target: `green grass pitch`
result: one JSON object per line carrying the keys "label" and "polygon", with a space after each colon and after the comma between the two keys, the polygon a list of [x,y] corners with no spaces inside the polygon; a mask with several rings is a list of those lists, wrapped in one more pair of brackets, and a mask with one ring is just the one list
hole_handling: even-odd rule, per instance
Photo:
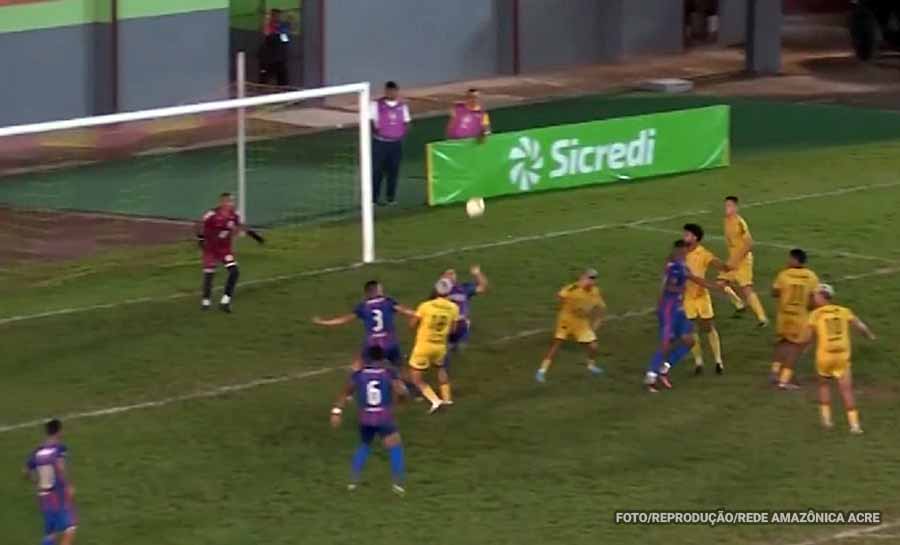
{"label": "green grass pitch", "polygon": [[[881,509],[887,522],[900,520],[897,401],[900,390],[900,340],[893,334],[899,302],[900,251],[895,242],[900,226],[900,144],[893,115],[861,111],[869,124],[850,135],[856,112],[784,106],[782,128],[753,126],[752,105],[736,112],[733,167],[639,183],[489,201],[485,217],[470,221],[459,207],[405,210],[377,222],[379,265],[344,268],[358,256],[358,225],[349,223],[271,230],[266,248],[239,241],[244,280],[231,315],[199,313],[195,292],[200,282],[195,250],[188,244],[117,253],[75,263],[30,266],[0,272],[0,468],[0,524],[4,543],[36,543],[41,527],[31,487],[13,476],[40,437],[38,426],[16,426],[51,414],[62,415],[164,400],[163,404],[69,420],[66,429],[82,524],[79,543],[153,545],[341,543],[406,544],[764,544],[826,543],[862,545],[892,542],[875,533],[829,539],[846,528],[811,526],[616,526],[615,510],[762,509]],[[807,248],[812,266],[881,337],[875,344],[857,339],[855,366],[864,437],[849,436],[840,410],[832,433],[819,430],[809,358],[800,363],[801,392],[775,393],[766,384],[773,332],[756,328],[752,318],[734,319],[725,300],[715,301],[727,368],[725,376],[689,377],[690,365],[674,369],[675,390],[655,396],[643,393],[639,382],[655,341],[654,305],[662,261],[680,224],[695,220],[711,235],[721,234],[721,199],[732,192],[753,204],[743,211],[756,238],[756,282],[770,312],[769,286],[791,245]],[[357,299],[363,281],[377,277],[399,301],[412,305],[423,298],[440,270],[479,262],[493,283],[490,293],[475,301],[472,345],[454,364],[457,405],[433,417],[414,402],[400,407],[398,419],[408,454],[408,496],[391,495],[386,456],[377,453],[368,463],[364,487],[352,496],[344,490],[356,434],[352,416],[338,432],[328,428],[329,407],[360,337],[359,329],[319,330],[309,322],[313,315],[346,312]],[[600,332],[603,378],[588,377],[576,350],[563,351],[544,386],[533,381],[555,316],[554,292],[585,266],[596,267],[614,317]],[[549,105],[534,109],[537,120],[570,121],[571,103],[553,116]],[[33,314],[94,306],[103,308],[33,318]],[[722,241],[711,237],[707,246],[722,254]],[[834,115],[831,137],[821,118]],[[815,126],[803,138],[795,124]]]}

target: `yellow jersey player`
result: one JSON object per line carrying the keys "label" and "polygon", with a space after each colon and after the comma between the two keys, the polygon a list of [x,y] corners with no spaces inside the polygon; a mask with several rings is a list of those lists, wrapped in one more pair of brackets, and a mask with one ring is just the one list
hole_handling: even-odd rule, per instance
{"label": "yellow jersey player", "polygon": [[[728,196],[725,200],[725,214],[724,225],[725,239],[729,254],[728,264],[730,272],[724,273],[719,277],[723,284],[723,288],[738,311],[742,311],[748,306],[752,309],[758,321],[759,325],[763,327],[768,325],[768,319],[758,296],[755,292],[753,286],[753,256],[752,252],[753,240],[746,222],[739,214],[739,199],[735,196]],[[734,290],[734,286],[740,290],[740,297]]]}
{"label": "yellow jersey player", "polygon": [[[695,376],[701,374],[703,369],[703,348],[700,342],[698,329],[705,332],[715,361],[717,374],[722,374],[724,370],[720,337],[713,321],[714,312],[710,293],[706,286],[693,282],[688,282],[685,288],[683,307],[687,318],[700,326],[694,329],[694,343],[691,350],[694,357],[695,366],[694,371]],[[685,261],[688,269],[692,275],[698,278],[705,278],[709,268],[712,267],[722,272],[728,271],[728,267],[711,252],[700,244],[704,236],[704,231],[700,225],[690,223],[683,226],[683,237],[687,250]]]}
{"label": "yellow jersey player", "polygon": [[797,388],[791,381],[795,364],[807,347],[807,327],[813,296],[819,284],[819,280],[816,274],[806,266],[808,254],[800,248],[789,251],[788,266],[778,274],[772,288],[772,295],[777,301],[776,334],[777,335],[770,377],[771,382],[777,384],[779,388],[784,390]]}
{"label": "yellow jersey player", "polygon": [[833,304],[834,289],[825,283],[817,287],[814,297],[814,303],[817,308],[811,312],[809,319],[809,336],[816,339],[816,367],[819,378],[819,396],[821,423],[826,428],[833,427],[830,398],[830,380],[836,380],[846,411],[851,433],[858,434],[862,433],[852,387],[851,364],[851,327],[859,331],[871,340],[876,338],[872,331],[848,308]]}
{"label": "yellow jersey player", "polygon": [[[443,365],[447,353],[449,336],[453,332],[460,315],[459,307],[447,297],[451,294],[453,284],[449,279],[440,278],[435,285],[433,298],[420,304],[410,322],[411,327],[416,331],[415,342],[409,364],[411,371],[411,380],[431,404],[429,413],[433,413],[443,405],[452,404],[449,378]],[[425,381],[423,374],[432,366],[438,367],[438,378],[440,385],[441,397],[437,396],[433,390]]]}
{"label": "yellow jersey player", "polygon": [[595,364],[598,350],[596,331],[601,325],[606,304],[596,283],[598,272],[593,269],[587,269],[576,282],[562,287],[557,296],[560,302],[555,333],[551,345],[536,374],[536,380],[541,383],[545,382],[547,373],[559,348],[564,341],[572,340],[585,347],[587,354],[587,369],[594,375],[602,374],[602,369]]}

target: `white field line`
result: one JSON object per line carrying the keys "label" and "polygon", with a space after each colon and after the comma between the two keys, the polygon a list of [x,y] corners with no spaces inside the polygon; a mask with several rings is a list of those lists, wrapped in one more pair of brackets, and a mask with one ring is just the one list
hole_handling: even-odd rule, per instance
{"label": "white field line", "polygon": [[[228,394],[252,389],[273,384],[305,380],[309,378],[349,368],[345,365],[341,366],[324,367],[314,370],[257,379],[242,383],[214,387],[186,394],[156,400],[72,413],[62,416],[63,420],[77,420],[124,413],[146,409],[162,407],[181,402],[202,399],[217,398]],[[528,329],[484,343],[488,346],[494,346],[543,334],[549,334],[550,330],[546,328]],[[852,281],[863,278],[892,275],[900,272],[900,266],[891,268],[883,268],[866,273],[847,276],[838,279],[834,282]],[[655,308],[645,308],[607,316],[606,321],[619,321],[648,316],[655,312]],[[0,425],[0,434],[37,426],[46,421],[46,418],[6,425]]]}
{"label": "white field line", "polygon": [[[880,262],[886,264],[897,264],[898,261],[884,257],[837,250],[824,250],[811,248],[798,244],[788,244],[764,241],[754,239],[753,244],[757,246],[788,250],[799,247],[804,248],[809,254],[848,258],[866,261]],[[646,231],[670,234],[681,234],[682,230],[669,229],[651,226],[651,225],[642,224],[640,225],[628,225],[629,228]],[[724,236],[706,233],[705,239],[724,240]]]}
{"label": "white field line", "polygon": [[887,538],[896,536],[888,536],[868,535],[884,531],[893,528],[900,527],[900,520],[869,527],[846,530],[818,538],[790,544],[788,545],[819,545],[841,540],[865,538]]}
{"label": "white field line", "polygon": [[[596,225],[573,229],[549,232],[537,235],[515,237],[502,240],[447,249],[434,252],[378,261],[384,264],[401,264],[432,259],[448,255],[570,236],[589,232],[639,226],[644,224],[669,221],[680,218],[713,213],[712,211],[700,209],[667,216],[655,216],[629,222]],[[0,325],[58,316],[76,314],[99,310],[104,310],[141,303],[160,302],[195,296],[195,293],[177,293],[172,295],[129,299],[110,303],[58,309],[31,314],[15,315],[0,319]],[[836,190],[803,194],[762,201],[746,203],[743,207],[758,207],[805,200],[836,196],[900,186],[899,182],[857,185]],[[343,272],[363,267],[362,262],[275,276],[242,282],[243,286],[258,285]]]}

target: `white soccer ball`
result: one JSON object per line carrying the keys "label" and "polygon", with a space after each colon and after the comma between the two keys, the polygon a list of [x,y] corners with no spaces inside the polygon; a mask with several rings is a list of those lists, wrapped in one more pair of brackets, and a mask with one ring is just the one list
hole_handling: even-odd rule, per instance
{"label": "white soccer ball", "polygon": [[483,198],[472,198],[467,201],[466,206],[466,212],[470,218],[475,218],[479,217],[483,215],[485,211],[485,203]]}

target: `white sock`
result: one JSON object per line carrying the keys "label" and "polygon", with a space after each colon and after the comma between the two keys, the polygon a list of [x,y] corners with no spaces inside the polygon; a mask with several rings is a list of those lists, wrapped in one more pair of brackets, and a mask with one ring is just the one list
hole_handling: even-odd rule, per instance
{"label": "white sock", "polygon": [[202,302],[202,306],[210,306],[211,302],[210,299],[203,299]]}
{"label": "white sock", "polygon": [[223,295],[221,300],[221,304],[225,305],[230,303],[231,299],[231,297],[227,295]]}

